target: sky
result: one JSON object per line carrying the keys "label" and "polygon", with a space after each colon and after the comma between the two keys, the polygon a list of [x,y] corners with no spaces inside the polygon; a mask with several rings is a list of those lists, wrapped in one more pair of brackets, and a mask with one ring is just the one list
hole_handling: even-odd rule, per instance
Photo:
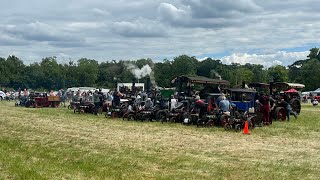
{"label": "sky", "polygon": [[233,62],[243,64],[248,63],[261,64],[267,67],[278,64],[286,66],[298,60],[305,59],[312,47],[319,47],[320,17],[318,0],[181,0],[119,0],[115,1],[105,0],[13,0],[7,1],[1,0],[0,23],[0,57],[6,57],[10,55],[14,55],[22,59],[25,64],[40,62],[42,58],[56,56],[59,63],[85,58],[94,59],[100,62],[114,60],[135,60],[143,58],[150,58],[157,62],[166,59],[170,60],[182,54],[196,57],[200,60],[210,57],[214,59],[221,59],[223,63],[229,64]]}

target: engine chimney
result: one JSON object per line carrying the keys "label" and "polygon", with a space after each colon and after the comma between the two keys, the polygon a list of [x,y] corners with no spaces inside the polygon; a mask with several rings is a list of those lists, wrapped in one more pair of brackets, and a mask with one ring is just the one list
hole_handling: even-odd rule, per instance
{"label": "engine chimney", "polygon": [[245,89],[245,81],[242,81],[242,87],[241,85],[242,89]]}
{"label": "engine chimney", "polygon": [[151,90],[151,82],[150,77],[147,77],[146,86],[146,91],[148,94]]}
{"label": "engine chimney", "polygon": [[136,87],[135,86],[136,79],[134,77],[132,80],[132,90],[131,88],[132,95],[135,95],[136,91]]}

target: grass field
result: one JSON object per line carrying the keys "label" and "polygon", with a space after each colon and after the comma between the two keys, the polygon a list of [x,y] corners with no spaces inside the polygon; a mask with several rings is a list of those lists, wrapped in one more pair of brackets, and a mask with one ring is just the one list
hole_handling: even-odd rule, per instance
{"label": "grass field", "polygon": [[313,107],[305,104],[297,121],[292,117],[291,122],[276,122],[271,126],[253,129],[250,136],[232,131],[225,131],[221,128],[197,128],[193,126],[184,126],[180,124],[163,124],[156,122],[131,122],[120,120],[113,120],[86,114],[75,114],[70,110],[63,108],[46,108],[38,109],[19,107],[14,107],[12,102],[1,101],[0,106],[0,179],[320,179],[320,107]]}

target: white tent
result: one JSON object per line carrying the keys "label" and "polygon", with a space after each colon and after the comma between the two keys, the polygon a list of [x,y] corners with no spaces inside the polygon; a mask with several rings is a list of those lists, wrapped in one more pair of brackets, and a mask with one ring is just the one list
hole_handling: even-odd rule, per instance
{"label": "white tent", "polygon": [[319,88],[314,91],[312,92],[316,93],[320,93],[320,88]]}

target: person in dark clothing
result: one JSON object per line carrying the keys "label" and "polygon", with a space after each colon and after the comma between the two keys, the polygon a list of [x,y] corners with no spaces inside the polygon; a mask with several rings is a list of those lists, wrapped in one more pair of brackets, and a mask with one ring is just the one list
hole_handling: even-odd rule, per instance
{"label": "person in dark clothing", "polygon": [[293,114],[295,118],[296,119],[297,119],[297,115],[296,112],[292,111],[292,108],[290,104],[283,99],[282,98],[279,104],[280,106],[285,108],[286,110],[287,120],[290,121],[290,115]]}
{"label": "person in dark clothing", "polygon": [[114,107],[121,105],[120,104],[121,93],[116,89],[113,94],[113,98],[112,105]]}
{"label": "person in dark clothing", "polygon": [[100,107],[102,107],[105,99],[104,96],[103,91],[102,93],[102,89],[99,89],[98,95],[99,94]]}
{"label": "person in dark clothing", "polygon": [[100,107],[100,101],[99,92],[96,90],[93,95],[94,105],[94,113],[95,115],[99,115],[98,112],[98,111]]}
{"label": "person in dark clothing", "polygon": [[276,99],[275,99],[271,97],[269,98],[270,100],[270,105],[271,109],[270,107],[270,113],[269,120],[270,124],[272,124],[272,120],[273,120],[272,114],[274,114],[275,109],[277,105],[277,103]]}
{"label": "person in dark clothing", "polygon": [[260,105],[260,111],[262,112],[263,116],[263,122],[265,125],[269,125],[270,123],[270,100],[268,96],[264,93],[261,93],[261,96],[256,101],[256,103]]}

